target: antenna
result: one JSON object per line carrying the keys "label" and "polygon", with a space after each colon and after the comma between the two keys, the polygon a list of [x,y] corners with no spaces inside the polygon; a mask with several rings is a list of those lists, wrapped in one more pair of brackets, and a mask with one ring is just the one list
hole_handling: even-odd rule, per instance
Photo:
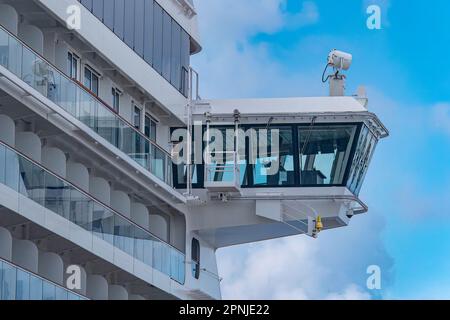
{"label": "antenna", "polygon": [[[345,71],[349,69],[352,63],[353,58],[351,54],[337,50],[332,50],[329,54],[327,64],[323,73],[322,78],[323,84],[329,80],[330,88],[330,96],[345,96],[345,82],[346,76],[340,73],[341,71]],[[333,73],[328,75],[325,79],[325,77],[328,67],[333,67]]]}

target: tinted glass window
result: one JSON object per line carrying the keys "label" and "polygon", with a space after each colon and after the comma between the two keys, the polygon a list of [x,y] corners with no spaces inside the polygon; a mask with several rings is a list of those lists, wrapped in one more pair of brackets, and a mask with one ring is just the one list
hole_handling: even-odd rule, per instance
{"label": "tinted glass window", "polygon": [[135,106],[134,109],[134,127],[139,130],[140,130],[141,124],[141,109]]}
{"label": "tinted glass window", "polygon": [[290,127],[271,127],[268,129],[256,129],[258,136],[258,151],[256,159],[252,160],[253,166],[253,180],[255,186],[289,186],[295,184],[294,155],[293,133]]}
{"label": "tinted glass window", "polygon": [[356,130],[356,126],[341,126],[337,127],[329,126],[330,127],[305,128],[299,128],[300,178],[301,185],[335,185],[342,184],[349,159],[353,141]]}
{"label": "tinted glass window", "polygon": [[153,33],[154,18],[153,7],[154,9],[153,1],[145,1],[145,10],[144,45],[144,57],[145,61],[151,65],[152,65],[153,57],[153,44],[154,40]]}
{"label": "tinted glass window", "polygon": [[[94,15],[102,21],[103,21],[104,7],[103,9],[104,1],[105,0],[93,0],[93,9],[92,11]],[[108,0],[105,1],[108,2]]]}
{"label": "tinted glass window", "polygon": [[145,4],[145,0],[135,0],[135,14],[134,19],[135,19],[134,42],[134,49],[137,54],[142,57],[143,57],[144,47],[144,24]]}
{"label": "tinted glass window", "polygon": [[179,24],[174,20],[172,22],[172,49],[171,53],[172,57],[171,66],[171,82],[173,86],[179,90],[181,89],[181,28]]}
{"label": "tinted glass window", "polygon": [[155,141],[156,141],[156,122],[148,115],[146,115],[145,118],[145,124],[144,133],[150,140]]}
{"label": "tinted glass window", "polygon": [[172,43],[171,39],[172,33],[172,20],[170,16],[166,13],[164,11],[163,18],[163,70],[163,75],[166,80],[170,81],[171,75],[171,47]]}
{"label": "tinted glass window", "polygon": [[114,0],[115,5],[114,10],[114,32],[119,38],[123,40],[124,34],[124,18],[125,4],[125,0]]}
{"label": "tinted glass window", "polygon": [[195,279],[199,279],[200,273],[200,244],[198,240],[194,238],[192,239],[191,250],[191,259],[193,263],[192,267],[193,265],[192,274]]}
{"label": "tinted glass window", "polygon": [[105,25],[112,30],[114,29],[114,1],[110,0],[106,0],[105,2],[104,0],[104,9],[103,20]]}
{"label": "tinted glass window", "polygon": [[163,44],[163,11],[161,7],[155,2],[154,11],[154,34],[153,57],[153,66],[160,74],[162,71],[162,66]]}
{"label": "tinted glass window", "polygon": [[112,91],[112,102],[113,100],[112,106],[114,110],[118,113],[119,112],[120,104],[120,93],[117,89],[113,88]]}
{"label": "tinted glass window", "polygon": [[81,0],[81,3],[90,11],[92,11],[93,4],[93,0]]}
{"label": "tinted glass window", "polygon": [[365,125],[361,132],[356,148],[352,163],[350,170],[349,177],[347,183],[348,188],[356,195],[359,195],[360,190],[364,179],[374,151],[377,144],[377,139],[370,131]]}
{"label": "tinted glass window", "polygon": [[80,0],[81,3],[117,35],[122,40],[169,82],[180,92],[187,96],[187,85],[190,55],[190,37],[183,29],[159,4],[152,0]]}
{"label": "tinted glass window", "polygon": [[124,23],[124,40],[127,45],[131,48],[134,48],[134,30],[135,22],[134,17],[135,13],[134,8],[135,0],[126,0],[125,11],[124,10],[125,14],[124,13],[125,18]]}
{"label": "tinted glass window", "polygon": [[181,90],[184,95],[187,96],[188,94],[187,90],[188,84],[188,78],[190,51],[190,40],[189,36],[186,31],[182,30],[181,37],[181,65],[182,63],[181,70],[181,74],[182,86]]}

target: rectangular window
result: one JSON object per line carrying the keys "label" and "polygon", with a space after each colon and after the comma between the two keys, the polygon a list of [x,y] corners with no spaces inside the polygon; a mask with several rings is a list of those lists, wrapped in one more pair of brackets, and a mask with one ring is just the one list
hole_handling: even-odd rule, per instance
{"label": "rectangular window", "polygon": [[119,113],[120,105],[120,101],[121,91],[115,88],[112,88],[112,106],[114,110],[118,113]]}
{"label": "rectangular window", "polygon": [[126,3],[124,13],[124,40],[125,42],[130,48],[134,49],[134,39],[135,17],[135,0],[126,0]]}
{"label": "rectangular window", "polygon": [[163,9],[154,1],[154,33],[153,56],[153,66],[156,71],[161,74],[162,72],[162,68],[163,46]]}
{"label": "rectangular window", "polygon": [[104,3],[103,7],[104,11],[103,16],[103,21],[104,23],[109,29],[114,30],[114,1],[110,0],[105,0]]}
{"label": "rectangular window", "polygon": [[257,134],[258,144],[256,157],[251,156],[253,167],[253,182],[254,186],[291,186],[295,184],[294,155],[293,133],[291,127],[271,127],[267,129],[263,128],[255,129]]}
{"label": "rectangular window", "polygon": [[144,24],[145,4],[145,0],[135,0],[135,13],[134,17],[135,21],[134,40],[134,48],[135,52],[140,56],[143,57],[144,51]]}
{"label": "rectangular window", "polygon": [[181,90],[181,26],[174,20],[172,20],[172,40],[171,63],[171,83],[177,90]]}
{"label": "rectangular window", "polygon": [[188,95],[188,76],[190,64],[190,38],[186,31],[182,30],[181,37],[181,65],[182,73],[181,77],[182,85],[181,91],[184,95],[186,98]]}
{"label": "rectangular window", "polygon": [[199,279],[200,275],[200,244],[198,240],[194,238],[192,240],[191,246],[191,250],[192,270],[192,274],[195,279]]}
{"label": "rectangular window", "polygon": [[151,141],[156,142],[156,129],[157,123],[150,115],[146,114],[145,119],[145,124],[144,133]]}
{"label": "rectangular window", "polygon": [[170,82],[171,78],[171,63],[172,31],[172,19],[168,13],[164,12],[163,15],[163,53],[162,55],[163,59],[162,74],[166,80]]}
{"label": "rectangular window", "polygon": [[98,74],[88,67],[85,67],[84,80],[84,85],[92,92],[96,95],[98,96],[99,92],[99,78]]}
{"label": "rectangular window", "polygon": [[343,184],[344,177],[350,155],[351,149],[356,131],[356,126],[331,126],[311,128],[305,127],[299,128],[300,182],[301,185],[338,185]]}
{"label": "rectangular window", "polygon": [[153,64],[153,58],[154,28],[154,6],[153,1],[145,1],[145,12],[144,43],[144,58],[147,63],[151,65]]}
{"label": "rectangular window", "polygon": [[[104,0],[93,0],[93,6],[92,13],[99,19],[103,22],[104,8],[103,9],[104,4]],[[106,2],[109,2],[111,0],[106,0]]]}
{"label": "rectangular window", "polygon": [[370,131],[367,126],[364,126],[361,131],[358,141],[356,145],[355,152],[350,168],[348,177],[347,186],[350,190],[350,191],[356,195],[359,195],[360,190],[372,157],[378,141],[376,137]]}
{"label": "rectangular window", "polygon": [[133,124],[136,129],[140,131],[141,127],[141,117],[142,111],[139,107],[135,106],[134,109],[133,120]]}
{"label": "rectangular window", "polygon": [[125,4],[125,0],[114,0],[114,32],[122,41],[124,38],[124,24]]}
{"label": "rectangular window", "polygon": [[78,73],[79,75],[78,69],[79,71],[79,60],[80,60],[78,56],[70,52],[68,54],[68,60],[67,73],[70,78],[77,80],[79,80]]}

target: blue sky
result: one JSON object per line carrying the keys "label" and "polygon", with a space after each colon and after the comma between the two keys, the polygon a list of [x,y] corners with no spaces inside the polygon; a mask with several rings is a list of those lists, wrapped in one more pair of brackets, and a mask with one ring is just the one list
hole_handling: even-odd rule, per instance
{"label": "blue sky", "polygon": [[[348,92],[353,93],[359,85],[366,85],[370,101],[369,110],[376,112],[391,132],[391,137],[379,144],[360,197],[370,205],[369,214],[355,218],[350,227],[328,232],[315,242],[303,236],[218,250],[219,268],[224,278],[222,289],[225,298],[303,298],[307,299],[346,298],[427,299],[450,298],[450,87],[449,42],[450,22],[450,2],[445,0],[426,1],[378,0],[303,1],[294,0],[197,0],[204,51],[194,58],[193,65],[201,72],[201,97],[214,98],[302,96],[327,95],[327,88],[319,81],[329,50],[335,48],[353,53],[355,62],[348,74]],[[372,264],[380,264],[383,274],[383,290],[370,293],[365,287],[365,268]],[[366,26],[366,7],[377,3],[382,9],[382,30],[369,30]],[[284,266],[270,265],[275,255]],[[261,269],[261,260],[269,263],[266,269]]]}

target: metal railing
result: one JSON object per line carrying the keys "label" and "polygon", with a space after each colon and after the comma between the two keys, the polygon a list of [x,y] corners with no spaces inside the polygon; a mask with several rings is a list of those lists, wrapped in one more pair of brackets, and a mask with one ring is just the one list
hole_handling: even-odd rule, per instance
{"label": "metal railing", "polygon": [[74,292],[36,274],[0,258],[0,300],[90,300],[86,297]]}
{"label": "metal railing", "polygon": [[[231,185],[229,186],[240,188],[240,169],[238,156],[238,152],[234,151],[214,151],[207,154],[208,158],[205,165],[205,186],[214,186],[215,183],[227,183]],[[224,160],[222,161],[213,161],[210,153],[214,153],[217,159]]]}
{"label": "metal railing", "polygon": [[142,263],[167,275],[179,283],[184,284],[185,278],[185,255],[177,249],[157,237],[142,227],[61,177],[42,166],[13,148],[0,141],[0,183],[14,190],[29,199],[69,221],[98,239],[103,240],[108,244]]}
{"label": "metal railing", "polygon": [[2,26],[0,26],[0,64],[47,98],[79,120],[115,147],[126,154],[137,163],[168,185],[173,186],[172,171],[172,159],[170,153],[160,147],[118,114],[104,102],[75,80],[70,78]]}

